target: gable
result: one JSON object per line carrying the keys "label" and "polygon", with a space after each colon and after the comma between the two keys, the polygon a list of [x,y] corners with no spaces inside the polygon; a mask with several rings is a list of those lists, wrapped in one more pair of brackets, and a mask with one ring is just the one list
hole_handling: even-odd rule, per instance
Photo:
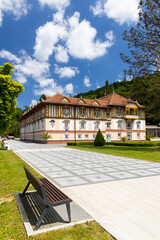
{"label": "gable", "polygon": [[82,99],[81,99],[77,102],[81,104],[86,104],[86,102]]}
{"label": "gable", "polygon": [[70,102],[67,97],[65,97],[59,102]]}
{"label": "gable", "polygon": [[101,105],[95,100],[93,103],[92,101],[92,105]]}

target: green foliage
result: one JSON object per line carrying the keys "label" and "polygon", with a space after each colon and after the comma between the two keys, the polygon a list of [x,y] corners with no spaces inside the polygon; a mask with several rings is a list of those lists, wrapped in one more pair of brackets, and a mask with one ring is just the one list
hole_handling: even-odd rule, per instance
{"label": "green foliage", "polygon": [[105,144],[104,136],[103,135],[100,130],[99,128],[99,130],[94,141],[94,145],[97,146],[104,146]]}
{"label": "green foliage", "polygon": [[149,141],[151,140],[149,139],[153,137],[152,134],[148,133],[147,133],[146,136],[146,140]]}
{"label": "green foliage", "polygon": [[20,135],[20,123],[19,119],[21,118],[23,114],[23,110],[20,108],[18,108],[16,107],[15,111],[11,119],[10,126],[8,130],[8,132],[14,132],[14,136],[17,137],[21,136]]}
{"label": "green foliage", "polygon": [[121,137],[121,141],[124,142],[128,141],[127,140],[127,137]]}
{"label": "green foliage", "polygon": [[139,20],[136,26],[131,28],[129,32],[125,30],[123,34],[123,38],[128,44],[128,48],[131,49],[131,56],[126,56],[121,53],[121,57],[124,62],[129,64],[130,67],[129,72],[132,75],[136,76],[140,76],[153,73],[159,73],[160,39],[159,35],[160,31],[160,2],[157,0],[145,0],[147,1],[140,0],[139,9],[140,10],[139,15]]}
{"label": "green foliage", "polygon": [[90,142],[86,141],[88,142],[67,142],[67,145],[70,146],[80,146],[87,145],[85,146],[90,145],[94,145],[94,142]]}
{"label": "green foliage", "polygon": [[0,135],[3,134],[3,135],[7,134],[7,132],[9,128],[11,123],[11,119],[12,119],[15,112],[17,101],[16,103],[16,99],[20,93],[24,91],[24,89],[23,85],[17,82],[12,79],[12,75],[14,67],[11,63],[5,63],[4,66],[0,66]]}
{"label": "green foliage", "polygon": [[41,103],[42,100],[46,100],[46,95],[44,94],[42,94],[39,100]]}
{"label": "green foliage", "polygon": [[111,145],[120,146],[124,146],[139,147],[149,147],[160,146],[160,142],[158,141],[154,142],[156,141],[153,142],[149,141],[133,141],[131,142],[106,142],[106,145]]}
{"label": "green foliage", "polygon": [[42,138],[46,141],[50,139],[51,139],[51,134],[50,136],[48,132],[43,134],[39,137]]}

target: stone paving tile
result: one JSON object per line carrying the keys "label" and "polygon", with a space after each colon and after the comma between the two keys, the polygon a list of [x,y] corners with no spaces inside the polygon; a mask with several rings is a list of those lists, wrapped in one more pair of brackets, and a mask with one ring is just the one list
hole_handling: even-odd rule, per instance
{"label": "stone paving tile", "polygon": [[60,178],[56,179],[56,178],[54,179],[60,186],[65,187],[74,186],[83,184],[87,184],[88,182],[81,178],[77,176],[75,176],[73,177]]}
{"label": "stone paving tile", "polygon": [[94,183],[102,182],[114,180],[116,179],[114,178],[113,177],[102,174],[96,173],[98,174],[95,174],[84,176],[84,178]]}
{"label": "stone paving tile", "polygon": [[18,150],[18,154],[29,163],[30,163],[36,168],[43,174],[47,176],[60,186],[62,187],[69,186],[74,186],[83,184],[87,184],[110,181],[120,180],[125,179],[151,176],[160,175],[160,164],[148,161],[134,159],[117,156],[102,154],[71,149],[63,148],[59,146],[51,145],[46,145],[30,143],[30,144],[16,141],[12,141],[14,148]]}

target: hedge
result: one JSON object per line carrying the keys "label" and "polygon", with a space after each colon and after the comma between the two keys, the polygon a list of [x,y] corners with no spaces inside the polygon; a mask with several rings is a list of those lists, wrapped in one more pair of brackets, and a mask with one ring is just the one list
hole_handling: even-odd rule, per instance
{"label": "hedge", "polygon": [[[148,141],[134,141],[130,142],[107,142],[104,144],[108,145],[123,146],[139,147],[149,147],[160,146],[160,141],[155,141],[157,142],[153,141],[154,142]],[[84,146],[91,145],[92,145],[93,147],[94,143],[95,142],[68,142],[67,145],[70,146],[79,146],[86,145]]]}

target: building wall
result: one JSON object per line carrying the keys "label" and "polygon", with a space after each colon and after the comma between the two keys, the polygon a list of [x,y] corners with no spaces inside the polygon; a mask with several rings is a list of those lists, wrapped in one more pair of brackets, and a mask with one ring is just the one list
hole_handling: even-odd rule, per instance
{"label": "building wall", "polygon": [[[132,115],[126,114],[126,109],[121,107],[114,107],[111,109],[98,109],[97,107],[93,108],[81,107],[78,106],[76,109],[72,106],[51,105],[47,105],[36,110],[27,115],[26,117],[21,120],[21,139],[30,141],[45,142],[41,137],[42,134],[47,132],[51,135],[51,139],[48,140],[48,142],[53,143],[53,142],[62,143],[68,141],[90,141],[94,139],[99,128],[103,134],[105,139],[107,139],[107,134],[110,134],[110,140],[115,141],[121,140],[121,137],[125,137],[130,135],[131,140],[146,140],[145,123],[145,119],[144,110],[138,110],[137,114]],[[132,129],[127,129],[127,124],[129,122],[131,123]],[[107,122],[111,124],[109,126],[107,129]],[[84,111],[84,114],[80,114]],[[83,124],[84,128],[81,128]],[[99,126],[96,129],[95,126]],[[109,114],[108,116],[107,111]]]}

